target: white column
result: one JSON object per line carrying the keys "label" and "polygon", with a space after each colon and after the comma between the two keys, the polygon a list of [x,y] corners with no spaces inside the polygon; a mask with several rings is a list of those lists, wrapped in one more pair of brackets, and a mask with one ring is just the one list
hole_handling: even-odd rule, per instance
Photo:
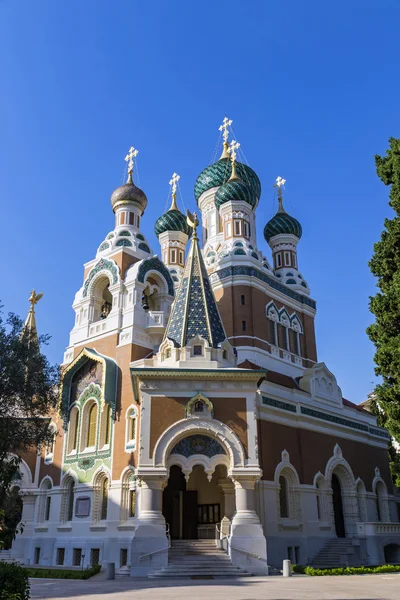
{"label": "white column", "polygon": [[221,537],[229,535],[232,521],[235,511],[235,487],[233,483],[230,479],[225,479],[218,482],[223,494],[223,511],[224,515],[221,521]]}
{"label": "white column", "polygon": [[229,539],[232,564],[239,566],[244,566],[255,574],[268,574],[266,541],[260,521],[255,509],[255,487],[256,481],[261,477],[261,471],[252,469],[247,473],[242,468],[240,473],[232,473],[232,479],[235,485],[235,490],[236,512],[232,521],[231,534]]}
{"label": "white column", "polygon": [[168,540],[166,536],[166,529],[165,520],[162,513],[162,493],[167,481],[167,469],[158,469],[139,467],[137,473],[140,484],[140,494],[139,509],[134,536],[132,541],[131,560],[132,565],[131,576],[146,576],[151,572],[168,564]]}

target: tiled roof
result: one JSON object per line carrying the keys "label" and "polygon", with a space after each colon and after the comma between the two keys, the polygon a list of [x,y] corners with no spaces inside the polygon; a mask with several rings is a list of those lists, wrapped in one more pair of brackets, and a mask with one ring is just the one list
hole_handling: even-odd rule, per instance
{"label": "tiled roof", "polygon": [[198,335],[206,339],[212,347],[216,347],[225,340],[226,336],[208,276],[199,247],[198,238],[194,234],[181,283],[174,302],[166,331],[165,337],[172,340],[177,347],[184,347],[193,338]]}

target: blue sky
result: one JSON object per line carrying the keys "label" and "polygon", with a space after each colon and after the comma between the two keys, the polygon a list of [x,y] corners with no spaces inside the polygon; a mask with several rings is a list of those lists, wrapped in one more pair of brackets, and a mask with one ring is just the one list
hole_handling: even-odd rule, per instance
{"label": "blue sky", "polygon": [[97,247],[115,222],[109,201],[111,191],[121,183],[125,167],[124,157],[131,144],[140,149],[138,160],[140,183],[150,201],[141,226],[156,252],[160,251],[153,230],[155,220],[166,208],[171,172],[181,174],[180,187],[186,208],[194,209],[193,184],[199,172],[212,160],[219,136],[218,127],[225,114],[234,120],[233,128],[246,157],[261,179],[263,191],[258,211],[258,246],[271,256],[261,231],[276,209],[273,186],[277,174],[287,179],[285,208],[303,224],[303,237],[299,245],[299,266],[319,307],[316,320],[318,355],[336,375],[346,397],[360,403],[374,386],[373,348],[364,331],[372,319],[367,300],[376,288],[367,264],[386,217],[391,215],[386,190],[375,175],[374,153],[384,153],[390,136],[399,137],[399,100],[400,94],[398,29],[400,6],[396,0],[281,1],[255,0],[147,1],[67,0],[0,0],[0,177],[2,260],[3,283],[0,294],[4,307],[25,317],[31,288],[46,293],[37,310],[38,329],[53,336],[47,351],[50,360],[60,362],[73,324],[72,301],[82,282],[83,263],[94,257]]}

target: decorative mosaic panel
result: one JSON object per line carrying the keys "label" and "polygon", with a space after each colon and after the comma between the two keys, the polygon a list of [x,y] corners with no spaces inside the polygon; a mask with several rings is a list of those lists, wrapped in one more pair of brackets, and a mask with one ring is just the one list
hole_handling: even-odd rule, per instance
{"label": "decorative mosaic panel", "polygon": [[286,287],[267,274],[260,271],[256,267],[242,266],[230,266],[217,271],[212,275],[212,279],[222,280],[236,276],[245,276],[254,277],[268,284],[272,288],[277,290],[287,296],[299,302],[299,303],[307,305],[315,309],[317,305],[315,301]]}
{"label": "decorative mosaic panel", "polygon": [[204,435],[192,435],[194,436],[189,436],[181,440],[172,450],[171,454],[179,454],[185,457],[189,457],[196,454],[202,454],[210,458],[220,454],[226,454],[225,450],[217,440]]}
{"label": "decorative mosaic panel", "polygon": [[172,280],[171,276],[168,270],[158,257],[154,255],[154,257],[146,259],[142,262],[139,268],[137,278],[139,282],[144,283],[144,280],[147,273],[152,270],[158,271],[166,279],[168,286],[168,292],[170,296],[174,296],[174,284]]}
{"label": "decorative mosaic panel", "polygon": [[110,246],[108,242],[104,242],[100,245],[99,250],[100,252],[105,250],[109,248]]}
{"label": "decorative mosaic panel", "polygon": [[89,286],[91,282],[97,273],[103,270],[107,270],[111,276],[111,283],[115,285],[118,281],[118,269],[116,265],[112,261],[102,258],[98,262],[93,268],[90,272],[84,284],[83,298],[87,296]]}
{"label": "decorative mosaic panel", "polygon": [[103,377],[103,367],[102,363],[92,360],[88,360],[75,374],[72,379],[70,397],[70,404],[76,402],[84,390],[91,383],[101,386]]}
{"label": "decorative mosaic panel", "polygon": [[139,244],[138,248],[148,253],[150,253],[150,249],[148,245],[147,244],[142,242],[142,243]]}
{"label": "decorative mosaic panel", "polygon": [[117,247],[132,247],[132,242],[126,239],[121,239],[117,241],[116,244]]}
{"label": "decorative mosaic panel", "polygon": [[311,416],[322,420],[338,424],[343,425],[362,431],[384,438],[389,439],[389,434],[383,429],[378,429],[359,422],[352,421],[348,419],[334,415],[329,414],[306,407],[301,406],[301,413],[305,415]]}
{"label": "decorative mosaic panel", "polygon": [[292,404],[274,399],[268,397],[262,396],[262,402],[263,404],[291,412],[296,413],[296,406]]}

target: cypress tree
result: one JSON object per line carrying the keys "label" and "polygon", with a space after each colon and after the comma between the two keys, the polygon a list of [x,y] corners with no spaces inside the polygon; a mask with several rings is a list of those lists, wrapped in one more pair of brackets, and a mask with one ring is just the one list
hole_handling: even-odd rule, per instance
{"label": "cypress tree", "polygon": [[[375,323],[368,327],[367,333],[376,347],[375,360],[375,373],[382,378],[382,382],[375,388],[376,398],[376,412],[379,416],[379,422],[386,427],[395,440],[400,443],[400,139],[390,138],[389,142],[390,146],[385,156],[376,155],[375,159],[377,174],[385,185],[390,186],[389,197],[389,204],[395,213],[393,217],[385,219],[384,226],[380,241],[374,244],[374,253],[369,265],[372,273],[377,279],[377,286],[379,290],[375,296],[370,298],[370,309],[375,317]],[[399,463],[395,456],[392,456],[392,472],[396,481],[400,482],[396,473],[397,469],[394,463]]]}

